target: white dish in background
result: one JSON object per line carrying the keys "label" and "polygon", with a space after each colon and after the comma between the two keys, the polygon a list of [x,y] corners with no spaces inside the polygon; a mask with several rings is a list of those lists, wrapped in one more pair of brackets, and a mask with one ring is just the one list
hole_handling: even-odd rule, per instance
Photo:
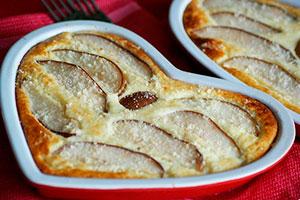
{"label": "white dish in background", "polygon": [[[199,62],[215,74],[220,77],[233,82],[247,86],[247,85],[225,70],[217,64],[199,49],[189,37],[186,32],[184,28],[183,21],[183,15],[184,11],[187,6],[192,0],[174,0],[172,3],[169,14],[169,21],[171,28],[177,39],[186,50]],[[297,113],[287,108],[292,116],[295,122],[300,126],[300,114]],[[285,2],[296,6],[300,6],[300,0],[284,0],[281,2]]]}
{"label": "white dish in background", "polygon": [[[5,58],[2,65],[1,72],[0,92],[1,98],[2,115],[10,142],[20,168],[28,180],[42,192],[48,196],[63,197],[63,195],[82,195],[82,198],[89,198],[88,193],[76,193],[76,191],[85,190],[92,192],[98,192],[102,195],[120,192],[120,194],[126,190],[129,194],[140,191],[140,195],[144,195],[147,190],[149,195],[158,197],[163,196],[162,191],[167,190],[172,192],[167,194],[180,197],[179,192],[190,188],[194,193],[185,193],[181,192],[182,195],[200,194],[202,189],[202,193],[208,191],[207,188],[215,187],[219,187],[219,191],[230,186],[241,184],[243,179],[245,181],[269,169],[277,163],[284,157],[291,147],[293,143],[295,135],[295,131],[294,124],[291,117],[282,105],[269,96],[257,90],[238,84],[232,83],[228,81],[185,72],[181,71],[176,68],[151,45],[133,32],[112,24],[102,22],[88,21],[72,21],[68,22],[58,23],[41,28],[25,36],[12,46]],[[17,70],[21,60],[27,51],[36,44],[46,39],[62,32],[87,31],[85,30],[95,31],[108,32],[122,36],[133,42],[145,50],[148,55],[153,58],[158,65],[172,78],[179,79],[191,83],[205,85],[230,90],[244,94],[259,100],[269,107],[273,111],[277,118],[279,123],[279,131],[273,146],[263,157],[256,161],[245,166],[225,172],[200,176],[179,178],[145,179],[136,180],[77,178],[56,176],[44,174],[40,172],[33,159],[20,123],[15,98],[15,82]],[[191,43],[186,36],[187,43]],[[211,63],[207,58],[206,63]]]}

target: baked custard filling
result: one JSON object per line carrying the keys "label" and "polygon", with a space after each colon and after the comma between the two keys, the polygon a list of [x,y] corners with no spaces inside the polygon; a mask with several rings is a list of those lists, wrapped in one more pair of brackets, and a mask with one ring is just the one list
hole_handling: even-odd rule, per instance
{"label": "baked custard filling", "polygon": [[274,0],[192,0],[184,12],[183,21],[186,32],[198,47],[221,67],[243,82],[253,87],[261,90],[269,94],[278,100],[291,110],[300,114],[300,13],[300,9]]}
{"label": "baked custard filling", "polygon": [[[114,34],[98,32],[65,32],[48,39],[31,48],[24,57],[18,69],[16,85],[16,100],[21,123],[32,154],[37,165],[43,173],[61,176],[105,178],[153,178],[195,176],[224,171],[240,167],[260,158],[269,150],[278,130],[277,121],[272,112],[261,102],[241,94],[216,88],[191,84],[168,77],[152,59],[138,46],[124,38]],[[234,61],[227,60],[227,64]]]}

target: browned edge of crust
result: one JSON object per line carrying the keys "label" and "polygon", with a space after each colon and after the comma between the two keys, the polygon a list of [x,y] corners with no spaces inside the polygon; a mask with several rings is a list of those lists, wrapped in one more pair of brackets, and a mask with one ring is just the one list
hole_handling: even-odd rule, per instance
{"label": "browned edge of crust", "polygon": [[44,161],[43,156],[48,154],[50,151],[49,147],[54,143],[58,142],[61,139],[60,136],[54,134],[40,123],[32,113],[30,109],[29,100],[23,89],[16,87],[16,95],[17,107],[21,124],[23,129],[32,154],[34,159],[41,171],[44,171],[48,169],[48,166],[44,165]]}
{"label": "browned edge of crust", "polygon": [[60,176],[71,177],[78,177],[83,178],[81,177],[88,178],[101,178],[120,179],[125,179],[132,178],[141,179],[146,177],[130,174],[126,172],[112,172],[114,173],[106,172],[100,172],[88,170],[75,169],[71,168],[57,169],[53,170],[48,168],[49,167],[43,166],[46,168],[42,168],[45,170],[42,170],[44,173],[49,174]]}
{"label": "browned edge of crust", "polygon": [[183,14],[183,24],[185,29],[187,33],[191,36],[193,30],[198,29],[202,27],[207,24],[207,17],[205,13],[198,7],[197,0],[192,0],[188,5],[185,10]]}
{"label": "browned edge of crust", "polygon": [[30,67],[36,64],[34,60],[34,64],[31,60],[35,54],[45,54],[44,47],[49,44],[53,43],[53,38],[50,38],[37,44],[30,49],[24,56],[19,66],[16,78],[15,92],[16,96],[16,102],[18,113],[23,130],[31,152],[35,162],[39,168],[43,172],[49,170],[49,167],[45,164],[44,155],[49,155],[51,145],[58,142],[60,140],[64,140],[64,138],[53,133],[41,124],[38,120],[33,114],[30,109],[30,102],[29,98],[22,87],[22,83],[26,78],[24,72],[29,73],[35,71],[34,67]]}

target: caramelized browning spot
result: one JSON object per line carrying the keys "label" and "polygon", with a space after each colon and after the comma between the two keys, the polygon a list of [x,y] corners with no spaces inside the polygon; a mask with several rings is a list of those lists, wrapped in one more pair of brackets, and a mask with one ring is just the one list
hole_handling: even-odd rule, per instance
{"label": "caramelized browning spot", "polygon": [[156,95],[150,92],[146,91],[140,91],[133,93],[122,98],[121,98],[119,102],[126,108],[132,110],[136,110],[144,107],[156,101],[157,99]]}
{"label": "caramelized browning spot", "polygon": [[188,33],[189,33],[194,29],[200,28],[207,23],[207,19],[203,12],[197,7],[197,3],[194,1],[192,1],[187,7],[184,13],[183,18],[183,22],[184,26]]}
{"label": "caramelized browning spot", "polygon": [[221,57],[224,56],[224,51],[225,47],[221,41],[214,39],[202,38],[196,37],[192,37],[193,42],[209,57],[214,60],[216,60]]}

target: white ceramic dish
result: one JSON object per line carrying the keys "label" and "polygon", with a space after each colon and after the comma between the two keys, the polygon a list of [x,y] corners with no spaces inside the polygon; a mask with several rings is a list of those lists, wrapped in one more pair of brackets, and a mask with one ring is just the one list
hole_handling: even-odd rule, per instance
{"label": "white ceramic dish", "polygon": [[[232,81],[240,84],[247,85],[235,77],[219,66],[201,51],[193,42],[189,37],[185,31],[183,24],[183,15],[184,11],[187,6],[192,0],[174,0],[172,3],[169,14],[169,22],[172,30],[176,37],[184,48],[198,61],[204,66],[218,76],[230,81]],[[300,114],[288,109],[294,120],[300,126]],[[284,2],[300,7],[300,0],[284,0]]]}
{"label": "white ceramic dish", "polygon": [[[227,81],[194,74],[181,71],[176,68],[152,46],[142,38],[130,31],[115,25],[101,22],[89,21],[75,21],[69,22],[58,23],[39,29],[25,36],[13,45],[6,56],[1,69],[1,84],[0,88],[2,113],[5,125],[10,142],[18,163],[22,171],[29,181],[39,188],[42,192],[48,196],[53,196],[56,190],[56,197],[61,197],[67,193],[70,195],[87,195],[82,197],[90,198],[88,194],[83,192],[77,194],[76,191],[81,191],[120,192],[131,194],[138,191],[142,196],[147,191],[151,191],[151,196],[164,197],[161,192],[166,190],[174,191],[168,194],[180,196],[177,189],[184,189],[188,188],[193,189],[194,193],[184,193],[180,190],[183,195],[189,196],[202,193],[200,189],[212,187],[226,189],[231,183],[231,186],[240,184],[262,172],[270,168],[280,161],[289,150],[293,143],[295,135],[295,128],[291,117],[282,105],[269,96],[257,90]],[[59,33],[67,31],[71,32],[87,30],[108,32],[120,35],[132,41],[145,50],[170,77],[192,83],[216,87],[234,91],[242,93],[259,100],[268,106],[274,113],[279,121],[280,127],[279,133],[274,144],[267,154],[257,161],[240,168],[220,173],[196,177],[176,178],[130,180],[74,178],[54,176],[41,173],[37,167],[32,157],[20,124],[15,99],[15,83],[16,73],[20,62],[24,55],[31,47],[40,42]],[[59,193],[59,189],[65,190]]]}

